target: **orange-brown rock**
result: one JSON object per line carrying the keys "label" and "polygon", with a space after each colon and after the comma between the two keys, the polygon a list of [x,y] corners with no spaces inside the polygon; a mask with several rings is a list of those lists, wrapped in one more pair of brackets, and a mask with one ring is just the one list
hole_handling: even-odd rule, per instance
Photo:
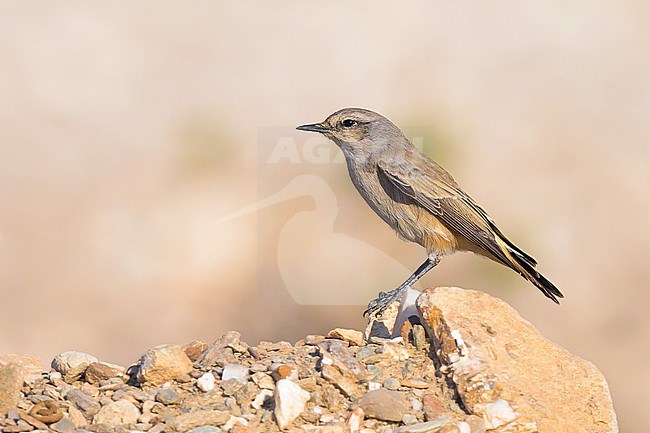
{"label": "orange-brown rock", "polygon": [[501,432],[534,432],[547,433],[578,432],[601,433],[618,432],[617,422],[608,387],[604,377],[593,364],[574,355],[545,338],[528,322],[520,317],[516,311],[504,302],[481,292],[452,288],[441,287],[427,290],[418,298],[417,305],[429,334],[433,339],[433,346],[439,349],[438,355],[443,370],[455,383],[460,397],[469,412],[483,417],[488,431]]}

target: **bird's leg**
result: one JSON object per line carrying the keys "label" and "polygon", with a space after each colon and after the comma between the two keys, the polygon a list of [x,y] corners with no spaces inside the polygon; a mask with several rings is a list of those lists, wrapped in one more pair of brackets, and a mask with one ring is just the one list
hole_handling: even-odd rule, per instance
{"label": "bird's leg", "polygon": [[380,314],[390,304],[401,297],[404,291],[437,265],[440,261],[440,256],[436,255],[429,255],[426,261],[420,265],[414,273],[410,276],[399,286],[395,289],[388,292],[381,291],[376,299],[372,300],[368,305],[367,309],[364,313],[364,316],[374,314]]}

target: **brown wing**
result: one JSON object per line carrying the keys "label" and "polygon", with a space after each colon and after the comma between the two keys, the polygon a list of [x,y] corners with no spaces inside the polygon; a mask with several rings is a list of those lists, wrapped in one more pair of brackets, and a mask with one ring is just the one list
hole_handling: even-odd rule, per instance
{"label": "brown wing", "polygon": [[[482,249],[506,266],[512,267],[512,264],[497,242],[492,228],[493,224],[485,212],[460,190],[452,179],[453,184],[447,179],[443,182],[436,180],[434,176],[426,175],[417,170],[403,170],[404,164],[397,165],[393,164],[379,163],[378,168],[378,174],[386,179],[402,193],[409,197],[422,207],[434,215],[448,228],[461,235],[474,245]],[[444,170],[438,166],[433,166],[433,170]],[[449,174],[443,172],[450,178]]]}

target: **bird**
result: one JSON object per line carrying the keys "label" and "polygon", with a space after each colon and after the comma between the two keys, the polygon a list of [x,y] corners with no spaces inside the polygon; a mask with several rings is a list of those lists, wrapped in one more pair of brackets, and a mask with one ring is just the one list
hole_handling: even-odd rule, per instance
{"label": "bird", "polygon": [[461,189],[451,174],[415,147],[398,127],[381,114],[363,108],[344,108],[333,113],[322,122],[297,126],[298,130],[319,133],[334,142],[344,154],[350,178],[359,193],[376,214],[394,230],[401,239],[419,244],[427,251],[427,258],[403,283],[393,290],[380,292],[378,297],[370,302],[364,315],[380,315],[387,306],[401,298],[404,292],[428,272],[439,264],[442,258],[458,251],[471,252],[492,260],[513,270],[537,287],[546,297],[559,304],[558,298],[564,297],[560,290],[537,270],[537,261],[507,238],[483,208]]}

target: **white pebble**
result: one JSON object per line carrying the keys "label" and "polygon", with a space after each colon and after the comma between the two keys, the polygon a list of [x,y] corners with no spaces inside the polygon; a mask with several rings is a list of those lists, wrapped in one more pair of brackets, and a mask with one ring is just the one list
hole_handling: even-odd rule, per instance
{"label": "white pebble", "polygon": [[198,388],[202,391],[207,392],[213,390],[215,387],[215,379],[214,375],[210,372],[204,374],[197,380],[196,384]]}
{"label": "white pebble", "polygon": [[222,380],[226,380],[235,379],[244,382],[246,382],[249,370],[249,368],[243,365],[239,364],[225,364],[222,374]]}
{"label": "white pebble", "polygon": [[304,411],[306,402],[310,399],[310,394],[295,383],[287,379],[281,379],[276,384],[276,388],[274,393],[275,405],[275,410],[274,412],[278,426],[282,430],[288,427],[292,422],[296,418]]}

